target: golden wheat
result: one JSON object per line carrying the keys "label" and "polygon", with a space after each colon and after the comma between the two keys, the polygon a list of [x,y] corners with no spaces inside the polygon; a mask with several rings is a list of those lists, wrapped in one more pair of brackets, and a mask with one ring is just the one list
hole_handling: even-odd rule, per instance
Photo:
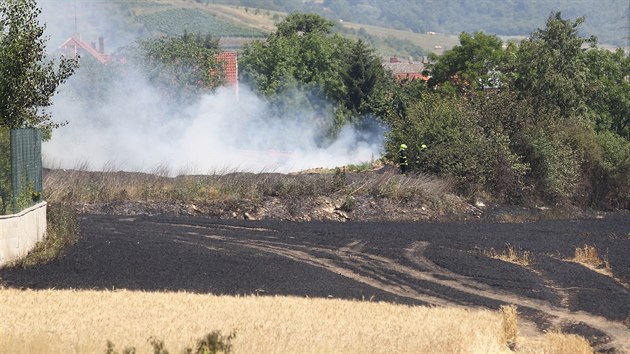
{"label": "golden wheat", "polygon": [[[226,335],[236,331],[236,338],[232,341],[234,353],[510,353],[502,327],[502,319],[500,312],[478,309],[423,307],[361,301],[349,301],[334,299],[316,299],[289,297],[221,296],[185,293],[156,293],[121,291],[28,290],[0,289],[0,353],[97,353],[106,351],[108,339],[119,353],[127,347],[135,347],[138,353],[152,353],[152,348],[148,340],[153,337],[162,340],[170,353],[180,352],[185,348],[193,348],[197,340],[209,333],[217,330]],[[528,343],[528,338],[519,338],[519,342]],[[562,337],[562,341],[576,341]]]}

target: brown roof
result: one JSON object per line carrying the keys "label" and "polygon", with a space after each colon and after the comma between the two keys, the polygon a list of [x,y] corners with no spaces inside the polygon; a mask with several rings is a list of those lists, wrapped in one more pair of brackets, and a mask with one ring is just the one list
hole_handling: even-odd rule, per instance
{"label": "brown roof", "polygon": [[388,60],[383,62],[383,65],[386,69],[391,71],[395,78],[403,80],[404,79],[417,79],[428,80],[428,77],[422,74],[425,68],[425,64],[419,61],[403,60],[396,57],[392,57]]}
{"label": "brown roof", "polygon": [[393,74],[402,74],[421,73],[425,69],[425,65],[423,63],[415,61],[402,61],[398,62],[387,62],[383,63],[384,67],[392,71]]}
{"label": "brown roof", "polygon": [[68,53],[76,56],[80,48],[86,52],[97,60],[102,63],[108,62],[111,58],[111,56],[100,52],[88,44],[75,37],[71,37],[58,47],[63,50],[64,50]]}

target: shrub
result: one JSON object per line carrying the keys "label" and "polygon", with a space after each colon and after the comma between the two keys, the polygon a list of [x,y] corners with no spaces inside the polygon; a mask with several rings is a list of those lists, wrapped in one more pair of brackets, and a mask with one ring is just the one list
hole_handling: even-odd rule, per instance
{"label": "shrub", "polygon": [[630,209],[630,173],[630,141],[611,131],[605,131],[597,134],[596,139],[602,151],[602,161],[598,174],[594,176],[594,204],[600,207],[607,208],[623,208]]}

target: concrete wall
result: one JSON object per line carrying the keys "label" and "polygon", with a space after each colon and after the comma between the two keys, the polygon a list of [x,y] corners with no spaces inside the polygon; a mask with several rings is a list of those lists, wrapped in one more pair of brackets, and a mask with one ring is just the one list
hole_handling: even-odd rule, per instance
{"label": "concrete wall", "polygon": [[46,217],[47,203],[43,202],[22,211],[18,214],[8,215],[0,215],[0,268],[10,262],[26,255],[34,246],[39,241],[43,240],[46,234]]}

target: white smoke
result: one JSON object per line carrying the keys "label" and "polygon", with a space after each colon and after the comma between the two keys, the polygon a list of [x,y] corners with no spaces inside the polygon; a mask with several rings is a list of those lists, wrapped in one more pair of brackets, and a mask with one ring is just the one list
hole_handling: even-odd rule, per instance
{"label": "white smoke", "polygon": [[[103,100],[90,105],[84,103],[64,85],[55,97],[51,111],[56,121],[68,121],[67,125],[54,131],[51,140],[43,144],[44,163],[49,168],[73,168],[87,163],[89,169],[113,169],[151,172],[159,168],[166,169],[172,173],[217,173],[237,171],[263,172],[290,172],[319,167],[330,168],[369,161],[380,157],[383,144],[383,132],[381,127],[367,134],[349,126],[342,129],[335,141],[322,147],[318,142],[325,127],[320,121],[332,121],[332,117],[320,117],[317,125],[311,117],[317,117],[316,112],[293,110],[290,117],[274,116],[269,108],[269,103],[242,85],[237,96],[232,87],[220,88],[214,93],[203,96],[198,102],[186,107],[165,107],[160,94],[141,74],[130,67],[125,75],[117,79]],[[92,85],[94,79],[77,73],[69,81],[75,88]]]}

